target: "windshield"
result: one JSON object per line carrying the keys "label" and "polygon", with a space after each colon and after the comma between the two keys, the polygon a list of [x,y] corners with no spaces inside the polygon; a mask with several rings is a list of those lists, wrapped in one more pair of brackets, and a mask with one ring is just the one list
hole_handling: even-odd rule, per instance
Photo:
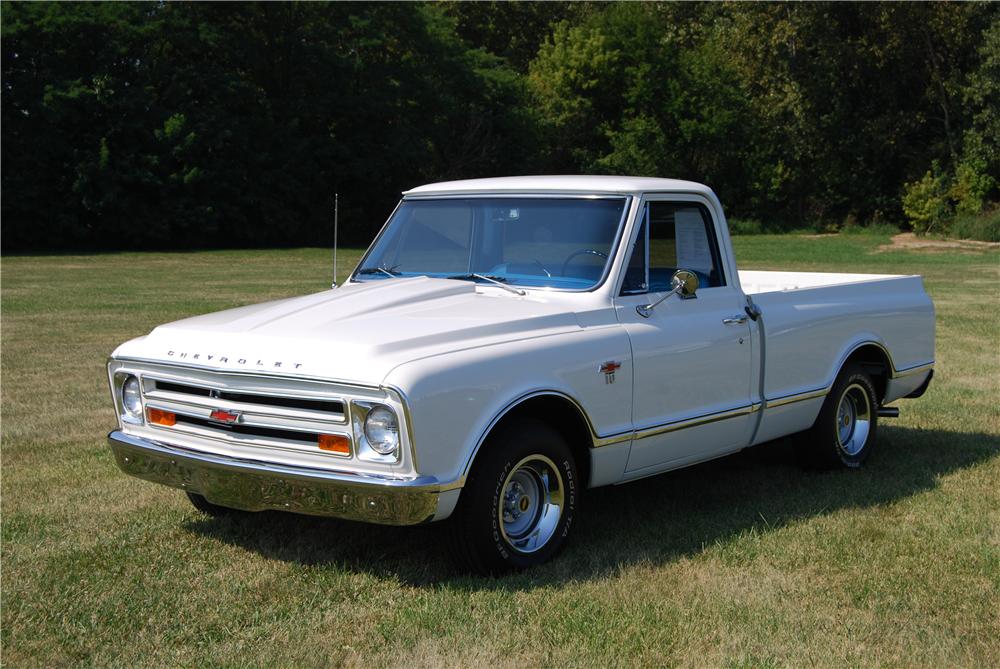
{"label": "windshield", "polygon": [[547,287],[581,290],[595,286],[603,277],[627,204],[626,198],[555,198],[498,197],[482,198],[404,200],[354,276],[354,280],[387,280],[395,277],[420,275],[501,283],[526,287]]}

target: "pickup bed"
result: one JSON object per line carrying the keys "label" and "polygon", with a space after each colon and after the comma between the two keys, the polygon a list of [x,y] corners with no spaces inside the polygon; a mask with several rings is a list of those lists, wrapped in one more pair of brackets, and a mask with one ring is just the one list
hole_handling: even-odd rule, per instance
{"label": "pickup bed", "polygon": [[721,204],[709,187],[691,182],[646,177],[503,177],[433,184],[408,191],[345,285],[320,293],[200,316],[161,326],[117,348],[107,367],[119,427],[108,436],[119,467],[131,475],[183,489],[197,508],[211,514],[273,509],[388,524],[412,524],[449,519],[453,553],[465,567],[492,573],[527,567],[550,559],[569,537],[582,488],[616,484],[715,458],[793,433],[804,462],[821,467],[859,467],[876,445],[878,418],[898,413],[889,403],[924,393],[934,372],[934,309],[919,276],[737,271]]}

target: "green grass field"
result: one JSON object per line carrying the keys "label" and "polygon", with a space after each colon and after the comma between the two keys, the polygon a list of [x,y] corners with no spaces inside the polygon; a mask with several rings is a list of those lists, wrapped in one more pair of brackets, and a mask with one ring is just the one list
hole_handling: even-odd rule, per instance
{"label": "green grass field", "polygon": [[[927,396],[901,403],[902,418],[884,422],[879,448],[861,471],[814,473],[792,465],[782,444],[586,496],[572,543],[557,561],[528,573],[493,580],[454,575],[439,547],[440,527],[388,528],[273,513],[215,520],[199,515],[179,492],[130,478],[118,472],[103,438],[114,422],[106,386],[105,359],[117,344],[162,322],[228,307],[326,289],[331,256],[324,250],[130,254],[3,258],[2,265],[2,660],[8,667],[103,666],[570,666],[662,665],[723,667],[1000,666],[1000,251],[988,248],[880,250],[888,236],[737,237],[737,256],[743,268],[924,274],[938,310],[937,376]],[[359,252],[345,251],[341,268],[353,266]]]}

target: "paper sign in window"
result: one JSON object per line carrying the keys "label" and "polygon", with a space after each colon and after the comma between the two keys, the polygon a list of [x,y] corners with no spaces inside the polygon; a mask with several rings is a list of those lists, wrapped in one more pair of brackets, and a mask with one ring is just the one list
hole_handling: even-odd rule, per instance
{"label": "paper sign in window", "polygon": [[713,267],[712,256],[703,218],[698,210],[678,210],[675,214],[675,224],[677,263],[677,267],[701,272],[705,274],[710,274]]}

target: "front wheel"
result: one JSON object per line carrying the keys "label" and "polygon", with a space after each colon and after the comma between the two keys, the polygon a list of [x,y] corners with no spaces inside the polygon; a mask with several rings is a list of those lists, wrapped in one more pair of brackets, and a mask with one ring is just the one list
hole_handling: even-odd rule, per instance
{"label": "front wheel", "polygon": [[808,464],[825,468],[840,466],[851,468],[858,468],[869,455],[875,443],[877,434],[878,398],[870,375],[859,365],[853,364],[844,368],[827,397],[812,428],[802,435],[802,446]]}
{"label": "front wheel", "polygon": [[547,425],[536,420],[523,420],[500,428],[487,439],[462,492],[450,529],[453,553],[460,567],[485,574],[495,574],[532,567],[551,559],[563,545],[569,533],[577,505],[578,487],[576,467],[570,449],[562,435]]}

